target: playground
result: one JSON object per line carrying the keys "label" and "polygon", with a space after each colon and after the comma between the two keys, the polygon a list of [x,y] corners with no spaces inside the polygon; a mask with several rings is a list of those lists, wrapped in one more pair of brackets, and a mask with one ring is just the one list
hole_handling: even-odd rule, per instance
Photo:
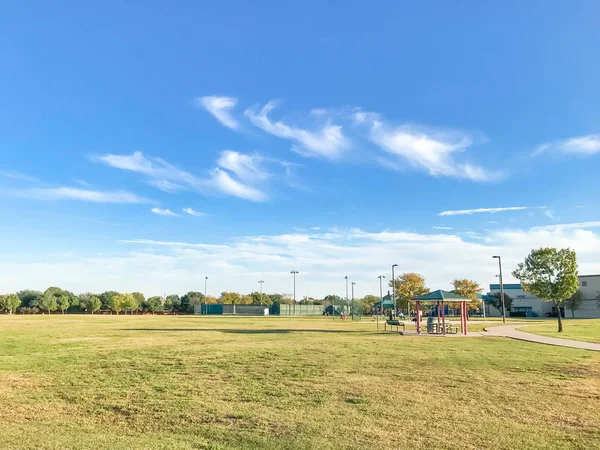
{"label": "playground", "polygon": [[[0,438],[6,448],[217,448],[224,449],[443,448],[487,449],[598,448],[600,444],[600,418],[597,407],[600,390],[600,353],[535,344],[497,337],[455,339],[378,333],[372,319],[357,321],[317,317],[138,316],[92,316],[88,315],[14,316],[0,316],[0,396]],[[473,322],[469,330],[478,329],[479,322]]]}

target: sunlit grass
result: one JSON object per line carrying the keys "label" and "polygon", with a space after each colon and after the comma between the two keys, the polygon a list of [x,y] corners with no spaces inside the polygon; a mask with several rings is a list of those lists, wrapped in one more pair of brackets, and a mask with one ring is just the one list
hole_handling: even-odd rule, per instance
{"label": "sunlit grass", "polygon": [[600,444],[600,355],[586,351],[540,345],[500,338],[438,338],[377,334],[370,318],[359,322],[314,318],[173,317],[155,316],[80,316],[0,316],[0,440],[3,448],[243,448],[304,449],[357,448],[381,449],[400,448],[446,449],[598,448]]}
{"label": "sunlit grass", "polygon": [[551,321],[547,321],[539,325],[523,327],[521,330],[527,332],[547,336],[591,342],[596,343],[600,343],[600,319],[580,319],[570,320],[568,319],[563,321],[563,333],[558,333],[557,319]]}

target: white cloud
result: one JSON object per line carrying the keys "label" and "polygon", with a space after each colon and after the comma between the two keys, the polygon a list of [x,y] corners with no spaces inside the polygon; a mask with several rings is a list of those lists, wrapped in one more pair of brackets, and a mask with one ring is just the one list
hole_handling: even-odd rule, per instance
{"label": "white cloud", "polygon": [[237,105],[237,98],[228,97],[210,96],[198,97],[195,101],[197,105],[202,107],[212,114],[220,123],[229,128],[236,130],[239,128],[239,123],[231,114],[231,110]]}
{"label": "white cloud", "polygon": [[[8,293],[24,288],[43,289],[52,284],[77,292],[113,289],[128,292],[141,290],[148,295],[161,295],[165,292],[182,293],[198,288],[198,268],[210,278],[209,293],[218,295],[221,291],[230,290],[246,293],[256,290],[256,279],[264,279],[266,292],[292,293],[292,279],[288,271],[295,269],[300,272],[297,278],[297,298],[304,296],[322,297],[328,294],[344,295],[344,275],[356,282],[356,296],[379,293],[377,275],[383,273],[387,276],[391,263],[399,263],[396,273],[413,271],[423,274],[430,289],[447,289],[454,278],[468,278],[476,280],[485,288],[496,280],[497,262],[491,255],[502,254],[506,283],[512,282],[510,272],[525,258],[532,248],[543,246],[570,247],[577,251],[581,274],[600,273],[600,233],[590,228],[600,228],[600,221],[525,229],[508,229],[480,232],[481,239],[445,233],[416,233],[401,231],[330,230],[326,232],[243,236],[218,242],[200,240],[192,242],[133,239],[120,241],[114,250],[105,249],[102,255],[87,256],[79,253],[79,249],[64,248],[64,252],[74,252],[73,256],[58,259],[38,253],[34,258],[13,258],[9,253],[0,264],[0,283]],[[452,255],[452,264],[448,264],[448,255]]]}
{"label": "white cloud", "polygon": [[183,208],[183,211],[188,214],[190,215],[199,217],[200,216],[205,216],[206,214],[207,213],[200,212],[193,209],[189,207],[185,208]]}
{"label": "white cloud", "polygon": [[330,159],[336,159],[340,157],[344,151],[350,147],[350,141],[343,133],[342,126],[332,124],[331,120],[327,120],[318,130],[313,131],[294,126],[288,125],[281,121],[272,122],[267,115],[276,107],[276,102],[270,101],[259,111],[252,109],[246,109],[245,114],[254,125],[268,133],[278,137],[294,141],[297,145],[293,149],[297,152],[305,156],[315,156]]}
{"label": "white cloud", "polygon": [[231,195],[255,202],[261,202],[267,200],[268,198],[266,194],[260,190],[248,185],[242,183],[232,178],[230,174],[225,171],[218,168],[215,168],[212,172],[211,177],[213,185],[222,192]]}
{"label": "white cloud", "polygon": [[8,171],[4,171],[0,170],[0,176],[2,177],[9,178],[14,180],[23,181],[31,183],[38,183],[40,180],[34,177],[20,173],[21,172]]}
{"label": "white cloud", "polygon": [[452,230],[452,228],[451,227],[443,226],[434,226],[431,228],[439,230]]}
{"label": "white cloud", "polygon": [[588,135],[550,142],[541,145],[534,151],[533,156],[551,152],[575,155],[588,156],[594,155],[600,152],[600,134],[592,134]]}
{"label": "white cloud", "polygon": [[491,224],[496,224],[500,223],[498,221],[490,220],[491,221],[486,221],[486,223]]}
{"label": "white cloud", "polygon": [[507,211],[514,211],[525,210],[534,208],[538,209],[541,208],[543,209],[545,207],[534,207],[516,206],[514,207],[485,208],[481,208],[466,210],[449,210],[438,213],[438,216],[447,216],[466,215],[470,215],[478,213],[495,213]]}
{"label": "white cloud", "polygon": [[550,209],[546,209],[543,214],[547,217],[551,219],[555,219],[555,213],[554,211]]}
{"label": "white cloud", "polygon": [[[113,167],[143,174],[150,178],[146,181],[151,185],[167,192],[176,192],[182,190],[190,190],[203,193],[219,193],[229,195],[256,202],[268,200],[268,196],[262,189],[262,185],[270,176],[269,172],[262,167],[263,158],[255,155],[248,155],[228,150],[221,153],[217,163],[221,167],[217,167],[208,172],[204,178],[199,178],[184,170],[178,168],[159,158],[146,157],[140,152],[136,152],[130,155],[115,155],[111,154],[94,156],[93,160]],[[228,172],[226,170],[232,171],[233,175]]]}
{"label": "white cloud", "polygon": [[163,216],[179,216],[179,215],[173,212],[168,209],[161,209],[157,207],[155,207],[150,210],[155,214]]}
{"label": "white cloud", "polygon": [[149,203],[148,199],[126,191],[101,191],[67,187],[59,187],[55,188],[41,188],[31,189],[15,192],[14,194],[21,197],[45,200],[74,200],[98,203]]}
{"label": "white cloud", "polygon": [[84,187],[89,188],[93,186],[89,183],[83,180],[79,179],[72,179],[72,180],[74,183]]}
{"label": "white cloud", "polygon": [[[374,113],[358,112],[353,115],[355,123],[369,127],[369,139],[389,154],[409,163],[412,167],[426,170],[431,176],[448,176],[469,179],[475,181],[487,181],[501,178],[501,173],[494,172],[468,162],[461,162],[456,159],[456,154],[463,152],[472,144],[472,137],[459,131],[444,130],[408,125],[394,127],[387,125],[379,115]],[[379,157],[379,161],[391,168],[400,168],[398,160],[388,161]]]}
{"label": "white cloud", "polygon": [[221,168],[229,170],[243,180],[254,182],[267,179],[269,177],[269,173],[261,167],[261,158],[258,156],[252,156],[228,150],[221,152],[219,159],[217,161],[217,165]]}

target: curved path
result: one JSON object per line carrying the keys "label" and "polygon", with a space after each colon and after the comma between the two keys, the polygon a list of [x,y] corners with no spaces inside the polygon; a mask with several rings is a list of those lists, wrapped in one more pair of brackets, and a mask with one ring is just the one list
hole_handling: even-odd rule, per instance
{"label": "curved path", "polygon": [[581,349],[596,351],[600,351],[600,344],[586,342],[538,335],[517,330],[516,328],[522,327],[527,325],[521,324],[515,325],[506,325],[489,327],[485,329],[486,335],[506,337],[519,340],[544,344]]}

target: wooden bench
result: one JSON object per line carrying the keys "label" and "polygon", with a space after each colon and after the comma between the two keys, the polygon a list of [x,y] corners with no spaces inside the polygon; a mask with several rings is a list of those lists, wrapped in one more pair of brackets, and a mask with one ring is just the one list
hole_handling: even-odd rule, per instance
{"label": "wooden bench", "polygon": [[399,332],[399,327],[403,327],[402,328],[404,332],[405,327],[404,323],[397,320],[387,320],[384,324],[384,331],[387,330],[387,325],[391,325],[390,326],[391,331],[393,331],[393,326],[396,326],[397,330],[395,331]]}

